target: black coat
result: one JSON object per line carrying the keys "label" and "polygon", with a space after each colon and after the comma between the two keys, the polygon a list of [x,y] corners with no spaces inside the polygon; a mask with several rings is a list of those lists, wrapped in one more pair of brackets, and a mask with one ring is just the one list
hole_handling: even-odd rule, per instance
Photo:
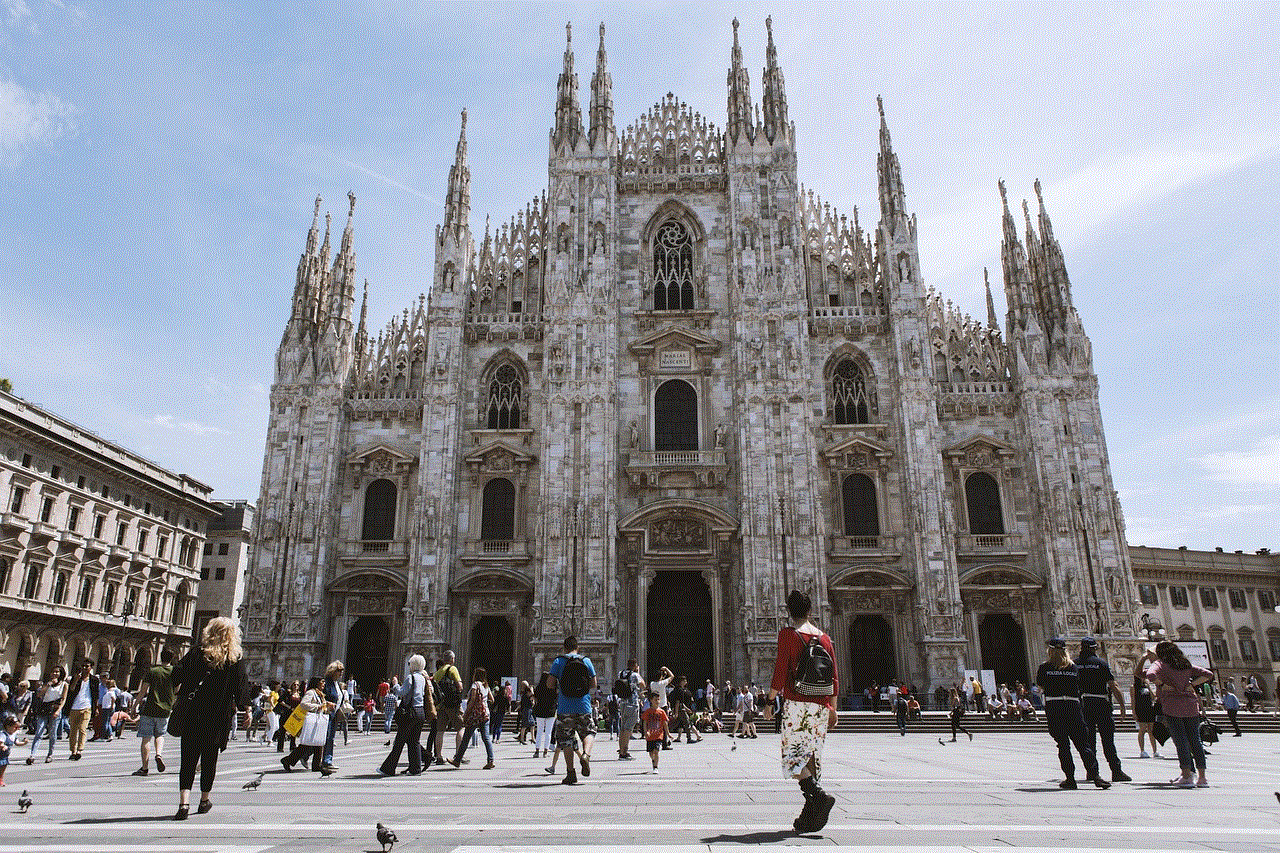
{"label": "black coat", "polygon": [[247,674],[243,658],[220,668],[211,668],[205,660],[201,649],[197,647],[183,657],[175,667],[172,674],[175,699],[196,690],[185,737],[195,738],[204,743],[216,744],[221,750],[226,748],[232,727],[239,698],[247,688]]}

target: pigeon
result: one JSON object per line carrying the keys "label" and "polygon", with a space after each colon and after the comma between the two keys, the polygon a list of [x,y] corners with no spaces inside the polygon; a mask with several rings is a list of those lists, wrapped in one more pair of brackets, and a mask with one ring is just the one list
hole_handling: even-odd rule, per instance
{"label": "pigeon", "polygon": [[384,744],[384,746],[391,746],[392,741],[389,738]]}
{"label": "pigeon", "polygon": [[377,825],[376,839],[382,845],[383,853],[388,853],[398,840],[394,832],[379,822]]}
{"label": "pigeon", "polygon": [[262,780],[265,775],[265,771],[259,771],[256,778],[247,782],[242,786],[242,790],[257,790]]}
{"label": "pigeon", "polygon": [[19,812],[25,814],[29,808],[33,803],[32,799],[28,796],[28,792],[24,788],[18,800]]}

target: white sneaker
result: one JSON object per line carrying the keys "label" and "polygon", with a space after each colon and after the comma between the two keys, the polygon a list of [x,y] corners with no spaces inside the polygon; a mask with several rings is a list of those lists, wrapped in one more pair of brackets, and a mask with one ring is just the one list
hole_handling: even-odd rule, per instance
{"label": "white sneaker", "polygon": [[1140,754],[1139,758],[1145,759],[1150,758],[1150,756],[1144,749]]}
{"label": "white sneaker", "polygon": [[1152,757],[1156,759],[1160,759],[1164,757],[1159,753],[1154,751]]}

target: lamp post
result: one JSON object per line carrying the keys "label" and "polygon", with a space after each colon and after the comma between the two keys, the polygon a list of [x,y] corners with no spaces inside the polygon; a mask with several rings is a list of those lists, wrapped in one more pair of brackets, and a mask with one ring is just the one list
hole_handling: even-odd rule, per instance
{"label": "lamp post", "polygon": [[1145,613],[1141,614],[1141,627],[1149,642],[1159,642],[1165,638],[1166,633],[1161,623],[1150,618],[1149,614]]}
{"label": "lamp post", "polygon": [[[121,607],[121,620],[122,624],[121,645],[119,652],[117,654],[117,667],[123,670],[127,670],[128,666],[128,660],[126,659],[122,662],[121,655],[125,650],[125,642],[129,620],[134,614],[134,602],[131,596],[127,592]],[[128,676],[125,673],[124,679],[127,688]],[[117,672],[116,676],[118,679],[121,673]]]}

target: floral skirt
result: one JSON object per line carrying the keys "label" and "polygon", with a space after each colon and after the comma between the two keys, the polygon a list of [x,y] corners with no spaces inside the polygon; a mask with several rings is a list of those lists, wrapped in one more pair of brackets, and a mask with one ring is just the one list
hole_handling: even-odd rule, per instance
{"label": "floral skirt", "polygon": [[781,758],[784,777],[790,779],[799,777],[803,768],[813,759],[813,775],[816,781],[821,778],[821,756],[828,725],[829,706],[806,701],[787,701],[784,706],[781,730]]}

